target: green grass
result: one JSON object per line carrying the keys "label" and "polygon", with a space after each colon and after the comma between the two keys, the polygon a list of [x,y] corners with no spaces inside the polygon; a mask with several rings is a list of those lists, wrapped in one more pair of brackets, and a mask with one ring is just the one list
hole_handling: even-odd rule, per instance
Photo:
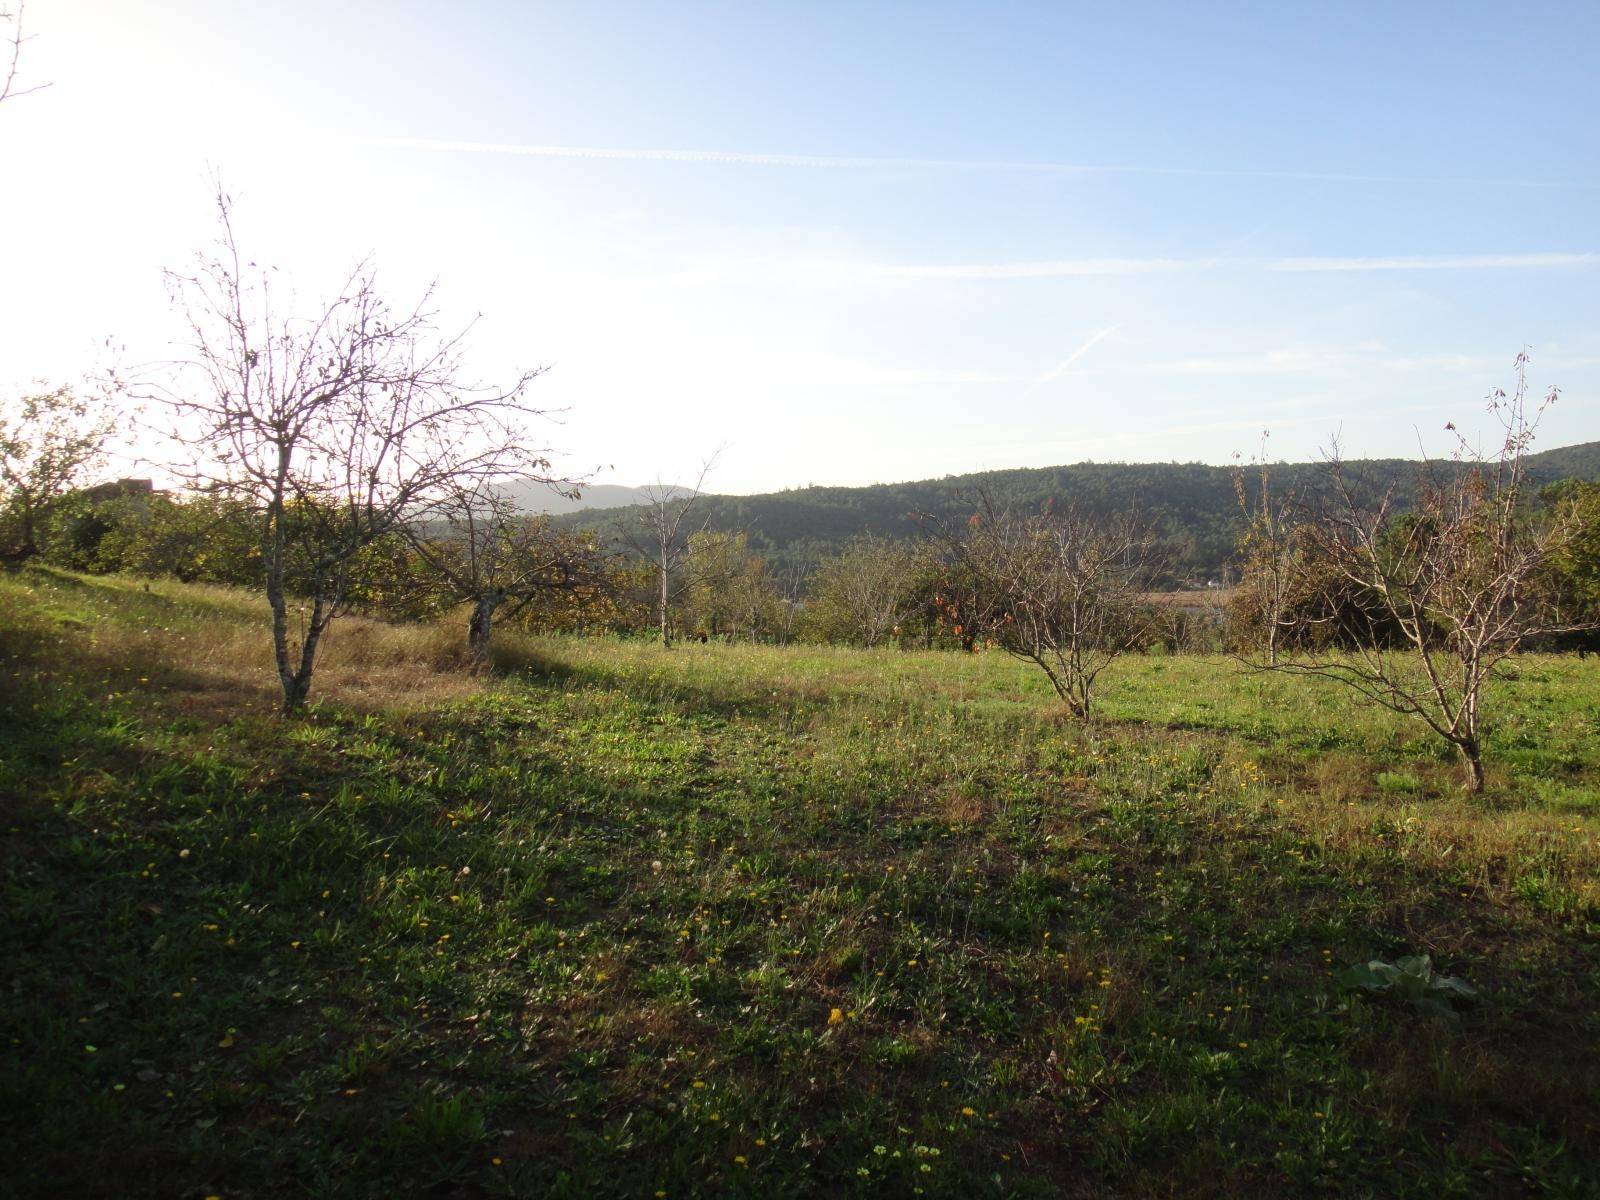
{"label": "green grass", "polygon": [[[1490,793],[1460,796],[1455,765],[1416,727],[1315,682],[1243,675],[1224,660],[1146,657],[1118,665],[1093,726],[1065,720],[1027,669],[997,656],[509,639],[517,670],[487,682],[407,668],[393,647],[433,644],[413,630],[336,637],[323,701],[302,721],[275,716],[254,603],[226,593],[34,572],[0,579],[0,954],[0,1127],[9,1135],[11,1195],[514,1196],[1595,1195],[1600,1161],[1600,673],[1575,660],[1528,656],[1493,694]],[[1340,967],[1419,951],[1482,993],[1454,1022],[1336,988]]]}

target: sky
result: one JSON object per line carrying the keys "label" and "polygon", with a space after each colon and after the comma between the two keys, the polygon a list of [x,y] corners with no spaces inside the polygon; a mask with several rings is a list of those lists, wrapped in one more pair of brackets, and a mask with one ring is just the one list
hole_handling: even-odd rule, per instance
{"label": "sky", "polygon": [[[93,374],[113,346],[125,363],[162,360],[180,331],[161,279],[212,240],[211,176],[233,192],[244,245],[313,307],[356,260],[371,255],[384,295],[407,306],[434,280],[441,327],[472,326],[469,363],[488,382],[545,366],[530,398],[551,414],[529,432],[565,472],[625,485],[688,478],[720,448],[711,488],[729,493],[898,480],[1088,460],[1227,462],[1266,443],[1272,459],[1311,459],[1337,435],[1351,455],[1448,453],[1447,421],[1488,440],[1483,398],[1528,345],[1533,388],[1562,388],[1538,435],[1543,448],[1600,438],[1600,86],[1590,60],[1600,37],[1600,4],[1205,4],[554,3],[170,0],[28,0],[27,80],[52,86],[0,105],[0,389]],[[133,435],[125,454],[160,454]]]}

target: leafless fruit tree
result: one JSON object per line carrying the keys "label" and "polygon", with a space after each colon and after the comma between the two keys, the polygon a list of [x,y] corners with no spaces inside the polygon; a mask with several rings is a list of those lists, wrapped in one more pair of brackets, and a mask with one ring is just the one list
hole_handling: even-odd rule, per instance
{"label": "leafless fruit tree", "polygon": [[644,498],[637,531],[630,540],[633,549],[653,565],[656,576],[659,635],[664,649],[672,646],[671,605],[685,590],[679,571],[688,553],[691,534],[706,529],[705,521],[697,527],[691,524],[691,517],[703,495],[703,483],[716,464],[717,454],[703,463],[693,485],[689,487],[660,481],[643,489]]}
{"label": "leafless fruit tree", "polygon": [[1298,551],[1297,527],[1298,497],[1292,490],[1274,495],[1264,433],[1258,457],[1247,467],[1242,463],[1235,469],[1234,488],[1245,524],[1239,540],[1241,575],[1236,611],[1243,611],[1254,628],[1246,631],[1265,653],[1269,665],[1277,665],[1282,639],[1291,622],[1289,615],[1295,572],[1294,558]]}
{"label": "leafless fruit tree", "polygon": [[[256,515],[275,657],[286,713],[301,708],[308,697],[319,642],[346,602],[353,571],[363,550],[463,486],[537,472],[545,460],[524,446],[523,419],[537,414],[522,399],[537,371],[524,373],[505,389],[466,382],[462,362],[464,333],[441,335],[435,327],[429,290],[411,310],[393,310],[381,296],[368,263],[356,265],[334,299],[302,317],[279,311],[270,273],[244,258],[235,234],[232,199],[219,187],[215,201],[221,229],[215,249],[201,254],[191,272],[167,272],[169,290],[188,327],[186,355],[145,386],[169,407],[177,435],[195,451],[190,481],[246,501]],[[302,622],[292,628],[291,601],[298,601]]]}
{"label": "leafless fruit tree", "polygon": [[1145,598],[1158,571],[1153,538],[1133,514],[1103,521],[1072,508],[1025,515],[999,511],[984,496],[976,513],[961,527],[932,522],[947,561],[949,587],[938,602],[945,621],[958,635],[991,641],[1008,653],[1040,668],[1074,717],[1090,717],[1096,683],[1106,667],[1122,654],[1139,647],[1155,635],[1159,616]]}
{"label": "leafless fruit tree", "polygon": [[1457,751],[1467,770],[1466,789],[1478,793],[1485,785],[1482,712],[1484,686],[1523,641],[1594,626],[1583,613],[1566,611],[1558,589],[1549,586],[1550,567],[1582,532],[1582,521],[1569,505],[1542,509],[1532,504],[1524,460],[1540,418],[1558,394],[1554,387],[1533,405],[1527,386],[1528,355],[1516,356],[1514,391],[1493,390],[1487,406],[1501,428],[1500,445],[1490,453],[1475,450],[1461,435],[1451,463],[1425,465],[1418,499],[1411,511],[1397,512],[1392,489],[1370,501],[1336,446],[1326,455],[1327,494],[1302,531],[1305,554],[1295,560],[1291,585],[1323,603],[1297,607],[1312,613],[1357,607],[1342,622],[1359,633],[1343,648],[1302,652],[1259,667],[1334,679],[1383,707],[1420,720]]}
{"label": "leafless fruit tree", "polygon": [[[468,651],[479,666],[489,663],[492,625],[497,613],[511,620],[542,595],[556,589],[599,589],[605,587],[605,565],[587,534],[556,531],[547,517],[531,516],[515,506],[499,487],[484,480],[452,481],[441,500],[428,511],[426,519],[410,522],[404,532],[415,550],[445,584],[454,598],[472,605],[468,626]],[[575,483],[547,480],[565,495],[576,495]]]}

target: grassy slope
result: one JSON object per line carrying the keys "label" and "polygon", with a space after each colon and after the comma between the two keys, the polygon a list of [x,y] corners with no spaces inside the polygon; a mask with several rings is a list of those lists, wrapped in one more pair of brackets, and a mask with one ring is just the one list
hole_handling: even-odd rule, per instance
{"label": "grassy slope", "polygon": [[[1591,1195],[1600,1164],[1600,888],[1600,679],[1590,663],[1530,657],[1497,689],[1493,795],[1473,802],[1453,793],[1454,770],[1414,728],[1314,684],[1239,676],[1223,661],[1156,658],[1127,663],[1109,683],[1104,724],[1085,729],[1054,719],[1038,680],[1003,658],[939,655],[543,641],[513,647],[522,670],[488,686],[438,669],[449,632],[347,627],[325,672],[330,701],[301,723],[274,717],[255,604],[222,592],[38,574],[0,579],[0,793],[4,798],[0,1109],[20,1195],[838,1195]],[[1332,988],[1336,966],[1419,949],[1485,993],[1456,1025]]]}

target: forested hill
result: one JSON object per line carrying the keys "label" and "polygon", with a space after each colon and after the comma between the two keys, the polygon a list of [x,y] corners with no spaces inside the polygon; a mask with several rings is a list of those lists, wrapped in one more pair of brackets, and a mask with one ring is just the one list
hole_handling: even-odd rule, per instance
{"label": "forested hill", "polygon": [[[919,512],[959,518],[972,510],[974,498],[982,489],[1001,507],[1034,508],[1046,501],[1073,502],[1101,515],[1137,509],[1163,533],[1173,583],[1200,583],[1223,575],[1232,557],[1241,518],[1233,468],[1196,464],[1084,463],[1066,466],[995,471],[939,479],[858,487],[815,487],[744,496],[706,495],[694,525],[708,518],[710,529],[747,533],[751,548],[764,554],[777,570],[806,569],[864,532],[900,539],[920,536]],[[1569,477],[1600,480],[1600,441],[1546,451],[1529,457],[1530,475],[1540,485]],[[1375,491],[1393,486],[1402,505],[1413,495],[1421,463],[1392,458],[1351,464],[1351,474]],[[630,506],[573,512],[557,518],[561,526],[591,528],[620,547],[639,528],[640,508]],[[1307,493],[1325,477],[1319,463],[1275,464],[1270,470],[1273,491]]]}

